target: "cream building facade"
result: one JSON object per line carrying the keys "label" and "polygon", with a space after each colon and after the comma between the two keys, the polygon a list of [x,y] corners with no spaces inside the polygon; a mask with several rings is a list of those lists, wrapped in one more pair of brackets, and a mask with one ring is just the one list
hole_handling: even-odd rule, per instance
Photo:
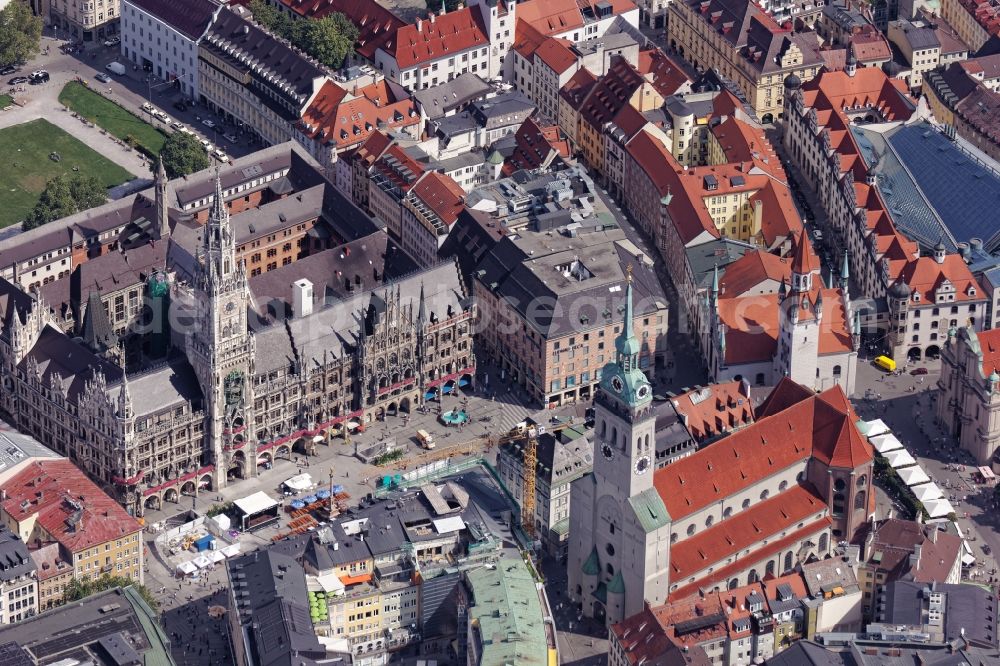
{"label": "cream building facade", "polygon": [[993,466],[1000,443],[1000,352],[1000,329],[978,332],[970,326],[949,329],[947,341],[942,350],[941,362],[942,372],[937,384],[939,391],[934,417],[958,443],[973,456],[979,465]]}

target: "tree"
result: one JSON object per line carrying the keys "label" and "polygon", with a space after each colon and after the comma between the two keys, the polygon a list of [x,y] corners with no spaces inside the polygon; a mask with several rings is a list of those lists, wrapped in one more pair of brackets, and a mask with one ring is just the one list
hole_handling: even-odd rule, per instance
{"label": "tree", "polygon": [[79,174],[69,175],[63,174],[48,181],[35,206],[21,226],[26,231],[86,209],[104,204],[107,200],[107,191],[96,177]]}
{"label": "tree", "polygon": [[0,67],[27,61],[31,57],[39,52],[39,45],[42,32],[43,22],[41,18],[33,15],[27,3],[17,2],[10,2],[4,9],[0,10]]}
{"label": "tree", "polygon": [[[446,12],[453,12],[465,6],[463,0],[443,0]],[[442,0],[424,0],[429,11],[438,12],[442,9]]]}
{"label": "tree", "polygon": [[341,67],[345,59],[352,51],[359,34],[356,26],[342,13],[334,12],[321,19],[293,19],[285,12],[280,11],[261,0],[251,0],[249,8],[256,22],[269,31],[286,40],[328,67],[335,69]]}
{"label": "tree", "polygon": [[358,37],[358,30],[343,14],[335,13],[318,20],[296,22],[306,26],[291,40],[324,65],[334,69],[340,68],[344,61],[354,48],[354,44]]}
{"label": "tree", "polygon": [[133,587],[155,613],[158,608],[158,601],[147,587],[124,576],[114,576],[110,574],[104,574],[96,580],[72,578],[65,588],[63,600],[67,603],[83,599],[98,592],[116,588]]}
{"label": "tree", "polygon": [[175,178],[184,176],[200,170],[208,168],[210,164],[208,156],[203,146],[195,136],[184,132],[174,132],[167,138],[159,155],[169,178]]}

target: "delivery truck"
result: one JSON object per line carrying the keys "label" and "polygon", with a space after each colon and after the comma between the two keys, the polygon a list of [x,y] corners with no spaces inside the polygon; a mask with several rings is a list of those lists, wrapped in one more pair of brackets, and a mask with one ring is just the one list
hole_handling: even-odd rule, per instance
{"label": "delivery truck", "polygon": [[126,69],[121,63],[117,62],[111,62],[106,65],[106,69],[110,72],[116,75],[120,76],[125,74]]}

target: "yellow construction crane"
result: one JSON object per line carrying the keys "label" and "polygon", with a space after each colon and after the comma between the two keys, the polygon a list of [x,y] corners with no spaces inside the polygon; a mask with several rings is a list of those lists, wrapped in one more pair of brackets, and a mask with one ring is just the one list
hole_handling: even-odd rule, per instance
{"label": "yellow construction crane", "polygon": [[522,527],[529,536],[535,538],[535,527],[534,522],[537,462],[537,429],[533,426],[529,426],[526,431],[526,443],[523,461],[523,470]]}

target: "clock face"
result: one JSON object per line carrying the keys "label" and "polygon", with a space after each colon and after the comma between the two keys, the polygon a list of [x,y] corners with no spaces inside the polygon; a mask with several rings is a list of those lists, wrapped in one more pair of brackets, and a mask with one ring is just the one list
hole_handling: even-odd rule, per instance
{"label": "clock face", "polygon": [[621,393],[624,388],[624,385],[621,377],[616,375],[612,378],[611,383],[611,387],[616,393]]}
{"label": "clock face", "polygon": [[235,302],[231,301],[227,303],[226,307],[226,311],[228,312],[232,312],[236,307]]}
{"label": "clock face", "polygon": [[608,460],[612,460],[614,456],[614,449],[607,443],[603,443],[601,447],[601,452],[604,457]]}
{"label": "clock face", "polygon": [[650,393],[650,388],[648,384],[641,384],[637,390],[637,397],[640,399],[645,399]]}
{"label": "clock face", "polygon": [[649,469],[650,463],[648,456],[641,456],[635,463],[635,474],[643,474]]}

